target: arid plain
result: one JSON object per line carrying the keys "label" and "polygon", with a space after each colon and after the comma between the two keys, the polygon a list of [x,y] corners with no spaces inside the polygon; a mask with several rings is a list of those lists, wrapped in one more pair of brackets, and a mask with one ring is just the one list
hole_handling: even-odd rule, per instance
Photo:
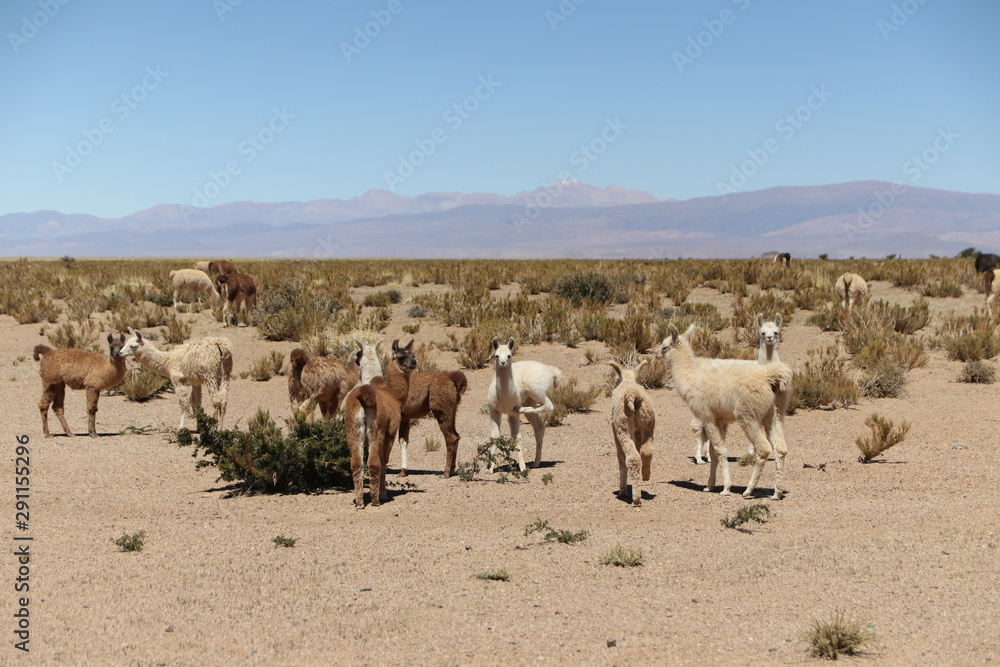
{"label": "arid plain", "polygon": [[[658,419],[649,494],[637,510],[616,498],[618,472],[604,392],[588,412],[573,414],[546,432],[542,466],[523,481],[498,482],[483,471],[472,482],[441,478],[445,451],[425,451],[424,441],[442,438],[433,420],[423,419],[411,430],[410,476],[398,479],[398,447],[389,462],[390,502],[358,511],[347,488],[312,494],[234,494],[213,468],[196,469],[190,450],[171,441],[180,413],[173,392],[140,404],[119,395],[101,396],[96,438],[66,438],[51,414],[52,439],[43,439],[37,405],[41,387],[31,353],[45,324],[21,324],[4,314],[0,318],[4,459],[7,463],[8,546],[13,545],[15,436],[30,436],[31,653],[22,657],[13,645],[16,563],[6,558],[8,637],[1,661],[46,664],[402,664],[793,664],[811,662],[805,637],[813,622],[844,611],[878,635],[863,660],[874,665],[983,664],[999,658],[1000,550],[997,384],[958,383],[961,364],[929,344],[927,365],[913,369],[901,398],[863,398],[851,408],[800,410],[787,418],[786,498],[770,501],[775,466],[766,467],[756,500],[739,496],[751,470],[732,463],[733,496],[702,492],[709,470],[693,462],[689,411],[672,388],[650,389]],[[600,341],[582,340],[574,347],[554,342],[520,345],[515,357],[551,363],[584,385],[605,385],[608,350]],[[417,343],[440,342],[468,331],[434,317],[408,317],[414,295],[449,292],[450,286],[401,281],[381,338],[410,340],[401,327],[418,323]],[[236,376],[273,349],[287,354],[298,343],[262,341],[255,326],[224,329],[209,310],[179,316],[192,326],[192,339],[221,334],[233,342]],[[290,414],[285,376],[262,382],[233,378],[225,424],[244,426],[259,407],[282,419]],[[470,383],[458,413],[459,461],[468,461],[489,434],[489,418],[482,411],[493,370],[465,370]],[[812,349],[837,345],[842,334],[805,323],[812,311],[799,308],[782,331],[781,360],[800,370]],[[913,426],[905,441],[868,464],[859,463],[854,439],[868,432],[863,422],[874,411]],[[984,295],[968,287],[960,298],[928,298],[933,322],[915,335],[929,342],[945,314],[970,315]],[[770,506],[771,520],[743,531],[724,528],[719,520],[757,501]],[[524,529],[539,519],[589,536],[574,545],[546,542]],[[733,295],[702,284],[689,292],[688,302],[713,304],[724,319],[733,313]],[[604,566],[601,559],[618,544],[643,550],[642,567]],[[907,306],[920,294],[874,279],[872,298]],[[86,432],[84,392],[67,392],[66,417],[78,435]],[[143,550],[124,554],[112,542],[139,529],[147,533]],[[441,369],[459,369],[456,352],[435,349],[430,356]],[[743,453],[746,438],[733,426],[728,444],[732,459]],[[509,572],[509,581],[484,581],[475,575],[499,567]],[[516,281],[492,291],[494,298],[521,292]],[[351,287],[357,302],[383,287]],[[273,537],[297,538],[294,548],[275,547]],[[527,460],[533,452],[530,427],[523,425]],[[729,326],[715,336],[732,340]]]}

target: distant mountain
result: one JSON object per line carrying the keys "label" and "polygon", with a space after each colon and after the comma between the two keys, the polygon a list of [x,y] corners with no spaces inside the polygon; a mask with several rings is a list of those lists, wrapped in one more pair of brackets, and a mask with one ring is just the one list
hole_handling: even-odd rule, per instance
{"label": "distant mountain", "polygon": [[350,200],[272,203],[239,202],[200,210],[164,204],[117,220],[46,212],[0,216],[2,256],[63,256],[372,257],[603,257],[607,258],[750,257],[776,250],[799,256],[859,257],[953,255],[967,246],[1000,251],[1000,196],[908,187],[894,191],[889,183],[872,181],[820,186],[788,187],[679,201],[657,199],[650,194],[613,186],[602,189],[570,179],[509,197],[493,194],[434,193],[408,198],[375,189]]}

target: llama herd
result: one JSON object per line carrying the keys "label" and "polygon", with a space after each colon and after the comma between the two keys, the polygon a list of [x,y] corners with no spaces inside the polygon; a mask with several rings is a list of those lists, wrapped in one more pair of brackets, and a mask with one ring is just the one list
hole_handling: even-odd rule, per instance
{"label": "llama herd", "polygon": [[[408,473],[407,449],[411,421],[433,415],[446,442],[444,478],[455,474],[459,439],[455,417],[469,382],[462,371],[417,370],[412,343],[393,342],[387,367],[383,369],[379,351],[382,341],[367,345],[355,339],[358,348],[343,362],[295,348],[289,355],[288,394],[292,412],[310,417],[318,406],[323,419],[333,419],[343,408],[357,508],[364,508],[363,477],[365,450],[371,482],[371,505],[378,505],[386,499],[385,470],[396,438],[400,442],[401,477]],[[731,485],[726,438],[728,428],[735,423],[744,431],[756,460],[743,497],[751,497],[770,456],[775,458],[775,478],[772,499],[782,498],[781,482],[787,450],[783,425],[791,391],[792,371],[778,356],[782,319],[779,313],[771,322],[758,315],[759,346],[757,360],[697,358],[689,340],[695,326],[682,333],[671,324],[659,352],[670,371],[676,390],[693,415],[689,426],[695,434],[695,464],[706,458],[710,468],[705,491],[714,491],[720,463],[722,495],[729,495]],[[33,348],[44,388],[39,405],[44,435],[49,438],[48,411],[51,405],[67,436],[73,435],[64,416],[65,388],[87,391],[88,433],[96,437],[96,414],[100,392],[117,384],[124,377],[126,357],[133,356],[144,368],[171,379],[181,407],[180,429],[201,404],[202,388],[206,388],[220,428],[225,416],[233,364],[233,348],[228,338],[210,337],[161,351],[138,331],[128,328],[128,335],[108,335],[109,354],[39,345]],[[520,439],[521,416],[532,426],[535,442],[534,468],[541,465],[546,413],[554,408],[550,395],[561,379],[561,369],[532,359],[514,361],[515,341],[492,340],[493,377],[487,392],[491,440],[500,436],[502,418],[506,415],[520,470],[526,470]],[[653,401],[635,377],[642,364],[631,370],[612,362],[614,388],[611,397],[610,424],[619,464],[619,498],[641,506],[643,482],[649,482],[656,417]],[[205,267],[215,274],[216,296],[226,300],[245,287],[233,264],[214,262]],[[868,298],[868,285],[860,275],[845,273],[836,281],[835,294],[850,309]],[[170,272],[174,285],[204,285],[208,275],[199,269]]]}

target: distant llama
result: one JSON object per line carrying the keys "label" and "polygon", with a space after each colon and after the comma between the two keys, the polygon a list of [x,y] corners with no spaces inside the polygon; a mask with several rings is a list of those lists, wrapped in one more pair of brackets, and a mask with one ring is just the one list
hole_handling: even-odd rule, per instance
{"label": "distant llama", "polygon": [[507,415],[511,437],[515,442],[520,471],[526,470],[520,442],[520,415],[524,414],[533,428],[536,445],[536,452],[533,467],[540,466],[545,428],[545,422],[540,413],[551,411],[554,407],[548,395],[561,379],[561,369],[536,361],[525,361],[511,362],[515,342],[512,337],[507,344],[501,344],[496,336],[492,341],[494,370],[495,374],[488,390],[487,399],[491,420],[490,439],[500,437],[500,424],[502,415]]}
{"label": "distant llama", "polygon": [[863,303],[868,299],[869,293],[869,288],[867,283],[864,278],[857,274],[848,272],[843,274],[837,279],[835,287],[836,294],[843,307],[851,309],[855,304],[859,305]]}
{"label": "distant llama", "polygon": [[782,264],[786,267],[790,265],[791,257],[790,253],[785,252],[783,253],[779,253],[774,256],[774,263]]}
{"label": "distant llama", "polygon": [[985,253],[977,252],[975,256],[975,269],[977,273],[982,273],[984,277],[984,293],[989,297],[992,291],[992,287],[994,279],[994,270],[1000,267],[1000,256],[992,253]]}
{"label": "distant llama", "polygon": [[672,323],[661,350],[667,360],[677,391],[696,417],[704,423],[711,442],[712,452],[708,482],[704,490],[711,491],[715,488],[717,466],[722,463],[722,495],[729,495],[731,484],[725,435],[730,423],[738,423],[754,446],[757,461],[743,496],[751,497],[769,456],[774,452],[776,468],[773,499],[780,499],[782,495],[781,481],[787,450],[783,429],[774,428],[775,420],[784,420],[792,385],[792,370],[781,362],[765,364],[698,364],[688,339],[694,328],[693,324],[682,336]]}
{"label": "distant llama", "polygon": [[216,289],[210,277],[202,271],[193,269],[170,270],[169,275],[173,289],[174,308],[177,309],[181,303],[180,295],[195,295],[200,305],[203,296],[213,301],[218,298]]}
{"label": "distant llama", "polygon": [[249,327],[257,297],[257,288],[252,278],[243,274],[231,273],[216,276],[217,291],[223,302],[222,312],[223,326],[227,328],[230,324],[228,313],[232,308],[237,326],[239,325],[239,312],[243,311],[245,324]]}
{"label": "distant llama", "polygon": [[[695,361],[699,364],[764,364],[780,361],[779,354],[780,334],[783,321],[780,312],[773,320],[765,322],[762,314],[757,314],[757,324],[759,332],[759,338],[758,357],[756,361],[744,360],[732,360],[712,359],[697,357]],[[696,464],[707,463],[710,459],[710,447],[709,438],[703,423],[698,418],[692,418],[690,426],[695,435],[695,450],[694,459]],[[748,441],[748,454],[754,454],[753,443]],[[779,421],[775,428],[782,428]]]}
{"label": "distant llama", "polygon": [[641,506],[641,483],[650,481],[655,423],[655,414],[651,399],[643,387],[636,382],[635,376],[647,361],[643,361],[635,369],[629,370],[614,362],[609,363],[616,375],[615,386],[611,398],[611,425],[619,466],[619,499],[627,500],[630,486],[632,507]]}
{"label": "distant llama", "polygon": [[154,373],[170,378],[178,397],[181,409],[180,428],[185,428],[186,418],[189,414],[193,416],[201,404],[203,386],[208,389],[213,408],[213,415],[218,421],[219,429],[223,425],[228,399],[228,389],[233,367],[232,343],[227,339],[212,337],[185,343],[168,351],[161,351],[143,337],[142,332],[128,328],[130,337],[116,354],[122,358],[132,354],[145,367]]}
{"label": "distant llama", "polygon": [[51,405],[67,436],[75,435],[68,425],[64,415],[64,402],[66,385],[75,390],[86,389],[88,420],[88,435],[97,438],[96,417],[101,392],[118,384],[124,376],[126,368],[125,359],[119,357],[118,353],[125,341],[124,333],[117,339],[109,333],[107,339],[109,346],[109,356],[95,352],[72,348],[54,348],[41,344],[34,346],[33,355],[34,361],[40,361],[39,371],[44,389],[38,405],[41,416],[44,437],[51,437],[48,425],[48,410]]}

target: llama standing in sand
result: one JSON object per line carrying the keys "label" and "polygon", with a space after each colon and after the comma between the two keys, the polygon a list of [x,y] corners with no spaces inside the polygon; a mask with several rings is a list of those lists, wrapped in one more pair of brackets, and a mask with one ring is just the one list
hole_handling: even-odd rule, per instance
{"label": "llama standing in sand", "polygon": [[187,414],[194,415],[195,410],[201,406],[202,386],[207,387],[219,428],[222,428],[228,401],[228,388],[232,373],[233,361],[231,342],[225,338],[209,338],[187,343],[168,351],[161,351],[143,337],[142,332],[129,328],[130,337],[116,354],[123,358],[131,354],[145,367],[153,372],[170,378],[179,399],[181,410],[180,429],[185,428]]}
{"label": "llama standing in sand", "polygon": [[109,356],[90,351],[71,348],[53,348],[41,344],[34,346],[33,355],[34,361],[40,361],[39,370],[43,386],[43,392],[38,405],[41,415],[44,437],[51,437],[48,425],[48,410],[51,405],[67,436],[75,435],[68,425],[64,415],[64,402],[66,385],[75,390],[86,389],[88,420],[88,434],[92,437],[97,437],[96,416],[101,391],[114,386],[122,380],[126,369],[125,359],[118,357],[118,353],[125,341],[124,333],[117,340],[112,334],[108,334]]}
{"label": "llama standing in sand", "polygon": [[512,337],[507,344],[501,344],[496,336],[492,341],[493,350],[494,378],[488,389],[487,400],[491,421],[490,438],[500,437],[501,416],[507,415],[511,436],[515,441],[519,468],[522,472],[525,468],[520,441],[520,415],[524,414],[533,428],[536,445],[536,452],[533,467],[540,466],[545,427],[545,422],[540,413],[551,411],[554,407],[548,395],[561,379],[561,369],[536,361],[526,361],[512,362],[514,341]]}
{"label": "llama standing in sand", "polygon": [[358,383],[360,376],[360,364],[364,351],[362,347],[352,351],[346,363],[318,355],[312,355],[299,348],[293,349],[289,356],[290,362],[290,371],[288,375],[288,392],[293,414],[301,414],[306,417],[310,417],[318,404],[323,419],[335,419],[341,400]]}
{"label": "llama standing in sand", "polygon": [[725,436],[728,426],[734,422],[739,424],[748,438],[754,445],[757,461],[743,496],[751,497],[770,454],[774,451],[776,467],[773,500],[782,497],[781,479],[787,450],[783,429],[774,428],[776,418],[783,421],[791,390],[792,370],[784,363],[756,364],[698,364],[688,338],[693,329],[693,325],[681,336],[674,325],[670,325],[662,347],[678,392],[697,418],[704,422],[712,447],[709,478],[704,491],[712,491],[715,485],[717,467],[721,461],[723,484],[721,495],[729,495],[731,485]]}
{"label": "llama standing in sand", "polygon": [[355,493],[354,504],[359,509],[364,509],[363,480],[364,448],[368,446],[368,466],[370,478],[371,504],[375,507],[388,498],[385,479],[386,466],[400,425],[403,405],[408,397],[410,372],[416,367],[416,361],[412,353],[413,339],[408,345],[400,347],[397,339],[392,345],[392,356],[386,377],[373,379],[371,383],[357,387],[350,392],[345,401],[345,428],[351,455],[351,466]]}
{"label": "llama standing in sand", "polygon": [[[759,332],[759,344],[757,361],[696,358],[697,364],[716,363],[751,364],[755,363],[766,364],[780,361],[778,352],[780,341],[780,334],[783,321],[780,312],[774,320],[765,322],[761,314],[757,314],[757,324]],[[692,418],[690,426],[695,435],[695,448],[694,459],[696,464],[707,463],[710,459],[710,441],[703,422],[696,418]],[[754,454],[753,443],[748,441],[748,454]],[[778,420],[774,426],[781,429],[781,424]]]}
{"label": "llama standing in sand", "polygon": [[636,382],[635,375],[647,361],[643,361],[634,370],[626,370],[614,362],[609,363],[616,375],[615,386],[611,398],[611,426],[616,448],[619,467],[619,499],[625,499],[631,486],[631,501],[633,508],[641,505],[641,481],[646,482],[650,481],[655,423],[655,414],[651,399],[643,387]]}
{"label": "llama standing in sand", "polygon": [[838,277],[835,286],[836,295],[841,303],[845,308],[852,308],[855,304],[859,305],[866,301],[869,295],[869,288],[867,283],[864,278],[857,274],[847,272]]}
{"label": "llama standing in sand", "polygon": [[403,409],[399,432],[401,460],[400,476],[406,476],[408,472],[407,449],[409,438],[410,421],[432,414],[438,424],[445,441],[446,449],[443,476],[448,479],[454,472],[460,438],[455,426],[457,410],[462,396],[467,389],[468,383],[465,373],[458,371],[446,371],[434,370],[411,373],[408,396]]}

